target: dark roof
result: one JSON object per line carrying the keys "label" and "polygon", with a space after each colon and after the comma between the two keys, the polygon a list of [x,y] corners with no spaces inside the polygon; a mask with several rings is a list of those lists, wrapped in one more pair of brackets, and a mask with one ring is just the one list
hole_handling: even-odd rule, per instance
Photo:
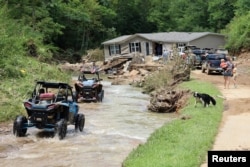
{"label": "dark roof", "polygon": [[125,41],[130,37],[134,35],[124,35],[119,37],[106,41],[107,42],[103,42],[103,44],[110,43],[115,43]]}
{"label": "dark roof", "polygon": [[69,84],[65,83],[55,82],[49,82],[41,81],[37,81],[37,85],[38,84],[42,85],[42,87],[53,88],[65,88],[63,89],[68,88],[72,88]]}
{"label": "dark roof", "polygon": [[223,36],[225,35],[215,33],[207,32],[161,32],[157,33],[140,33],[132,35],[126,35],[109,40],[102,43],[103,45],[110,44],[121,43],[133,38],[137,36],[153,41],[158,42],[189,42],[196,39],[200,38],[204,36],[209,35]]}

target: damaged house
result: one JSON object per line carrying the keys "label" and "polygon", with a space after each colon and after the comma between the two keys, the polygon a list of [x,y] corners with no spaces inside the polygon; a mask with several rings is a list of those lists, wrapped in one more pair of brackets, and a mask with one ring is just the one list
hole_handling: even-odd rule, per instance
{"label": "damaged house", "polygon": [[215,50],[219,48],[224,47],[225,43],[225,36],[221,34],[208,32],[161,32],[159,33],[139,33],[132,35],[126,35],[122,36],[103,42],[105,58],[106,60],[111,59],[115,57],[120,57],[122,56],[131,57],[136,54],[140,53],[139,54],[147,56],[151,55],[152,56],[161,56],[164,49],[172,50],[174,45],[181,52],[183,47],[188,46],[194,46],[201,49],[205,48],[209,48]]}

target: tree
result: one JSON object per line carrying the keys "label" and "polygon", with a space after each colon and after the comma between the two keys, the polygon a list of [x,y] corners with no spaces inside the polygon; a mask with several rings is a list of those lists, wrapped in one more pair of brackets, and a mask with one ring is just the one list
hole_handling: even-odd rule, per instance
{"label": "tree", "polygon": [[21,1],[15,0],[7,0],[4,2],[8,5],[8,9],[10,10],[10,15],[13,19],[20,20],[26,25],[30,26],[33,30],[42,34],[43,34],[43,41],[46,43],[51,43],[54,36],[56,36],[63,33],[61,30],[65,27],[53,21],[53,19],[50,15],[50,10],[59,2],[55,1],[46,0],[42,1],[38,0],[25,0]]}
{"label": "tree", "polygon": [[208,12],[210,13],[208,22],[210,26],[214,32],[219,32],[220,30],[225,28],[228,23],[230,23],[231,19],[235,16],[234,11],[235,10],[234,3],[238,0],[211,0],[209,1],[208,2]]}
{"label": "tree", "polygon": [[248,0],[237,0],[235,4],[236,10],[236,15],[242,15],[247,14],[248,11],[250,11],[250,1]]}
{"label": "tree", "polygon": [[148,19],[148,15],[150,11],[151,5],[151,1],[149,0],[143,0],[145,1],[139,0],[128,0],[126,1],[122,0],[118,0],[117,4],[115,4],[115,10],[117,14],[116,21],[116,25],[117,33],[120,34],[125,35],[137,33],[148,33],[156,30],[155,27],[156,27],[153,22],[149,22]]}
{"label": "tree", "polygon": [[70,48],[73,52],[78,51],[84,53],[88,49],[98,47],[104,39],[107,39],[107,36],[115,34],[115,31],[113,25],[113,20],[115,13],[110,9],[105,7],[98,4],[96,0],[86,0],[82,1],[76,0],[71,0],[73,1],[63,2],[63,1],[56,6],[54,10],[53,16],[54,20],[60,24],[65,26],[65,29],[63,30],[63,34],[58,37],[55,42],[60,48],[65,50]]}
{"label": "tree", "polygon": [[[0,50],[0,77],[11,77],[18,78],[21,74],[19,69],[25,66],[25,62],[21,61],[24,56],[29,56],[33,55],[35,50],[35,56],[46,57],[51,56],[49,50],[51,49],[48,45],[44,45],[42,40],[42,34],[34,32],[32,28],[26,25],[21,22],[11,18],[9,11],[5,4],[0,10],[0,45],[1,49]],[[36,49],[34,50],[29,47],[33,43]]]}
{"label": "tree", "polygon": [[241,49],[248,49],[249,51],[250,45],[250,21],[249,23],[250,17],[250,12],[248,11],[246,15],[238,16],[233,19],[223,32],[226,35],[227,39],[227,43],[226,47],[231,51],[236,53],[241,51]]}

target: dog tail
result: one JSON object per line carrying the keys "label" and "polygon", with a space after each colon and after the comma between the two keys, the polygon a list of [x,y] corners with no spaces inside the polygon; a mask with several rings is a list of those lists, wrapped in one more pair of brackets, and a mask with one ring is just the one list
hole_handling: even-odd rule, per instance
{"label": "dog tail", "polygon": [[212,97],[210,96],[211,101],[213,105],[216,105],[216,100]]}

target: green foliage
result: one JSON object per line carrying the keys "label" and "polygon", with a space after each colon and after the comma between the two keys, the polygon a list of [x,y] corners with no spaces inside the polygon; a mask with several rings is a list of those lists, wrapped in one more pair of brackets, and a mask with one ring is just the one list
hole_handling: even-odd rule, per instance
{"label": "green foliage", "polygon": [[225,27],[231,20],[234,16],[235,15],[234,12],[235,9],[234,4],[237,0],[219,0],[221,1],[215,0],[211,0],[209,1],[208,2],[208,12],[210,12],[209,21],[210,26],[214,29],[211,29],[215,32],[219,32],[220,30],[225,28]]}
{"label": "green foliage", "polygon": [[250,1],[248,0],[237,0],[235,4],[236,9],[235,13],[237,14],[235,15],[243,15],[247,14],[250,10]]}
{"label": "green foliage", "polygon": [[151,11],[153,5],[151,0],[137,1],[139,0],[128,0],[126,1],[122,0],[118,0],[114,10],[115,10],[117,14],[116,23],[116,27],[119,34],[133,34],[130,32],[137,33],[147,33],[155,31],[157,26],[152,21],[148,21],[148,16]]}
{"label": "green foliage", "polygon": [[234,52],[238,52],[243,48],[250,48],[250,25],[249,21],[250,17],[250,12],[247,13],[247,14],[240,16],[235,17],[231,22],[226,28],[223,32],[227,37],[227,43],[226,47],[230,50]]}
{"label": "green foliage", "polygon": [[169,89],[173,89],[173,86],[169,86],[178,79],[181,79],[179,78],[174,79],[174,76],[182,74],[189,78],[190,75],[189,70],[185,64],[185,61],[180,57],[176,48],[173,48],[173,57],[171,61],[168,61],[166,66],[158,71],[153,73],[147,77],[146,76],[145,81],[143,87],[143,88],[146,93],[149,93],[155,90],[160,88]]}
{"label": "green foliage", "polygon": [[51,14],[54,16],[56,22],[65,27],[63,31],[63,35],[57,37],[55,41],[61,48],[66,49],[71,49],[77,51],[81,53],[85,53],[89,48],[99,47],[102,41],[106,39],[108,35],[110,38],[114,34],[116,34],[113,27],[114,23],[113,19],[115,15],[112,9],[109,9],[104,6],[100,6],[95,0],[85,0],[84,2],[75,0],[76,1],[70,1],[66,3],[61,1],[55,8]]}
{"label": "green foliage", "polygon": [[[189,0],[126,0],[115,0],[111,1],[107,0],[86,0],[82,1],[76,0],[69,1],[57,0],[47,0],[41,1],[35,0],[2,0],[0,3],[3,7],[6,3],[7,9],[10,11],[9,18],[25,23],[19,29],[24,30],[24,27],[30,27],[29,32],[38,37],[31,38],[38,50],[31,53],[41,56],[41,59],[49,60],[54,53],[58,52],[58,48],[65,51],[69,49],[76,53],[85,54],[87,50],[98,48],[103,41],[122,35],[138,33],[144,33],[174,31],[197,32],[206,31],[219,32],[225,28],[231,21],[238,16],[247,14],[250,8],[248,0],[209,0],[211,1],[197,0],[193,1]],[[51,44],[44,48],[43,44]],[[38,48],[43,48],[42,51]]]}
{"label": "green foliage", "polygon": [[34,87],[35,81],[40,80],[58,82],[64,82],[71,83],[71,76],[69,73],[62,71],[55,65],[49,65],[45,63],[41,63],[34,59],[27,57],[21,57],[23,58],[18,60],[18,64],[26,65],[21,67],[19,66],[14,66],[10,64],[5,68],[9,70],[8,72],[9,76],[5,76],[5,78],[1,77],[0,92],[0,122],[13,119],[16,115],[23,114],[27,114],[22,105],[22,102],[30,96]]}
{"label": "green foliage", "polygon": [[210,27],[207,21],[209,16],[209,14],[207,11],[207,2],[202,0],[190,1],[192,0],[178,0],[173,2],[171,2],[168,6],[169,10],[168,11],[169,15],[172,20],[171,25],[173,22],[174,27],[171,27],[171,29],[176,29],[179,31],[205,31],[210,29]]}
{"label": "green foliage", "polygon": [[26,25],[32,28],[33,30],[34,31],[40,33],[38,34],[42,34],[43,38],[42,40],[47,43],[51,43],[53,39],[53,37],[62,34],[61,28],[62,29],[65,27],[53,21],[53,19],[50,15],[50,10],[53,10],[52,6],[56,6],[57,1],[51,1],[47,0],[43,1],[33,0],[28,0],[22,1],[10,0],[12,1],[7,1],[8,7],[10,11],[10,16],[15,19],[20,20]]}
{"label": "green foliage", "polygon": [[[223,99],[217,99],[217,105],[212,107],[204,108],[202,106],[198,106],[194,109],[194,98],[190,98],[186,107],[179,111],[180,115],[174,121],[168,122],[152,134],[151,135],[145,144],[141,145],[131,152],[128,156],[123,163],[123,167],[160,167],[164,166],[175,167],[179,166],[183,167],[200,166],[205,159],[206,158],[207,150],[211,149],[212,145],[220,123],[222,117],[223,105]],[[218,90],[211,84],[193,80],[183,83],[182,87],[190,89],[194,91],[205,92],[210,92],[210,94],[214,96],[220,94]],[[185,118],[187,119],[180,119]]]}
{"label": "green foliage", "polygon": [[[50,65],[43,63],[38,62],[38,60],[44,60],[48,61],[51,57],[50,51],[52,47],[49,45],[44,45],[42,41],[42,36],[40,33],[33,31],[33,29],[28,26],[9,17],[9,11],[5,5],[4,7],[0,8],[0,37],[1,35],[0,44],[1,49],[0,52],[0,78],[1,82],[0,87],[0,112],[0,121],[5,121],[13,118],[20,113],[24,113],[22,105],[22,101],[26,99],[30,94],[33,88],[35,80],[45,80],[62,81],[69,82],[72,78],[65,72],[63,72],[50,62]],[[38,56],[36,59],[28,56]]]}
{"label": "green foliage", "polygon": [[145,83],[146,83],[143,88],[147,93],[150,92],[151,92],[157,89],[157,88],[166,87],[167,85],[171,80],[171,76],[172,76],[169,69],[165,68],[161,70],[157,72],[156,72],[149,76],[145,79]]}

